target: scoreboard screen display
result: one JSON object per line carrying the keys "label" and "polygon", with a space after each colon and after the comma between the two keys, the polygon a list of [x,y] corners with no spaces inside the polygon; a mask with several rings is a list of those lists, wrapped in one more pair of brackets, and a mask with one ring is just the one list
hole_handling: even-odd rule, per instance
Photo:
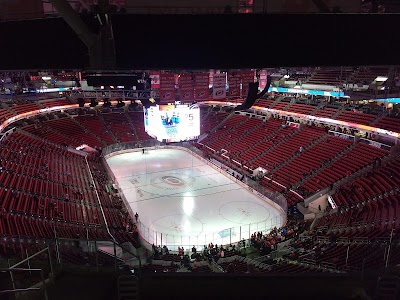
{"label": "scoreboard screen display", "polygon": [[200,110],[197,104],[192,105],[160,105],[144,108],[144,113],[145,131],[151,136],[160,141],[171,142],[177,142],[197,139],[200,134]]}

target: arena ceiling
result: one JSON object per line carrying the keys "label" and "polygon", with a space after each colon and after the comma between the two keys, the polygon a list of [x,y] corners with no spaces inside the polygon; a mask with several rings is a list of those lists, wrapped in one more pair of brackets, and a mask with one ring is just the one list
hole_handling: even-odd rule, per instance
{"label": "arena ceiling", "polygon": [[[112,15],[112,23],[116,49],[117,69],[202,68],[237,68],[316,66],[394,65],[400,63],[400,47],[399,36],[395,34],[399,19],[398,15],[329,14],[321,15],[296,15],[234,14],[230,15]],[[50,18],[25,21],[5,22],[0,23],[0,33],[3,42],[0,48],[0,70],[29,69],[84,69],[88,67],[87,48],[62,18]]]}

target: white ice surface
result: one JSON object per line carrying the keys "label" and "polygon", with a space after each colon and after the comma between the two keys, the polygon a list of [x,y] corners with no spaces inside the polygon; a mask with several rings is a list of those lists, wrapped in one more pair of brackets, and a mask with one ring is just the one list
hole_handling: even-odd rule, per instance
{"label": "white ice surface", "polygon": [[133,212],[138,212],[140,224],[139,231],[143,238],[150,243],[166,245],[171,249],[175,249],[179,246],[184,246],[186,250],[194,245],[200,247],[211,242],[215,244],[227,244],[236,242],[242,239],[247,239],[254,232],[281,226],[284,218],[281,212],[266,201],[245,189],[217,170],[184,150],[172,149],[156,149],[144,154],[140,151],[121,154],[110,157],[107,161]]}

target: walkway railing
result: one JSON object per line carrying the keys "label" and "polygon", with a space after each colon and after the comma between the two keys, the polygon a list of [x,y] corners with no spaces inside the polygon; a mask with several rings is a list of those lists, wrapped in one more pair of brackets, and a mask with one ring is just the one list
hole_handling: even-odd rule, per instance
{"label": "walkway railing", "polygon": [[[48,297],[46,284],[44,274],[42,269],[38,269],[28,268],[30,269],[22,268],[9,268],[5,269],[0,269],[0,273],[9,273],[12,288],[9,288],[4,290],[0,290],[0,295],[15,294],[15,299],[18,299],[17,295],[20,293],[33,292],[40,292],[42,289],[44,293],[44,300],[48,300]],[[36,285],[32,287],[21,287],[16,284],[15,277],[15,273],[31,274],[32,272],[40,274],[40,280],[41,286]],[[8,299],[12,299],[11,297]]]}
{"label": "walkway railing", "polygon": [[[9,269],[19,269],[23,268],[30,269],[42,269],[45,279],[53,277],[64,268],[75,267],[86,268],[94,268],[98,271],[117,271],[120,266],[124,265],[140,269],[144,259],[139,254],[130,241],[121,244],[110,240],[93,240],[81,238],[76,239],[66,238],[60,238],[34,241],[33,237],[28,243],[28,237],[12,237],[15,244],[20,243],[21,253],[4,260],[3,265],[8,266]],[[31,281],[31,285],[37,283]],[[32,250],[37,251],[32,254]],[[26,276],[26,280],[30,279]]]}

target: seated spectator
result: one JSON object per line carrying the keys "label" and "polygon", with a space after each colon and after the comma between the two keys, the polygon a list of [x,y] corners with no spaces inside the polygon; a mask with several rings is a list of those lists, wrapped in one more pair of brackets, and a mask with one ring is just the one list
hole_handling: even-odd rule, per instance
{"label": "seated spectator", "polygon": [[165,244],[163,247],[163,250],[164,254],[168,255],[169,254],[169,250]]}
{"label": "seated spectator", "polygon": [[289,259],[294,260],[296,260],[298,258],[298,254],[296,252],[292,252],[289,256]]}
{"label": "seated spectator", "polygon": [[247,272],[245,273],[253,274],[258,273],[254,265],[252,264],[248,264],[247,267]]}
{"label": "seated spectator", "polygon": [[235,267],[233,263],[230,263],[227,268],[226,271],[226,273],[235,273]]}

